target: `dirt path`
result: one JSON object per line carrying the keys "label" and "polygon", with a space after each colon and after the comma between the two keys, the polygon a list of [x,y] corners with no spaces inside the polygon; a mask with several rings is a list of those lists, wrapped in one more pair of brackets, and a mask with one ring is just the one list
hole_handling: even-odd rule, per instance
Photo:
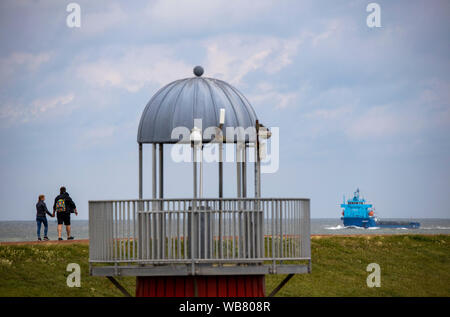
{"label": "dirt path", "polygon": [[89,244],[89,240],[87,239],[82,239],[78,240],[65,240],[57,241],[59,240],[41,241],[22,241],[16,242],[18,241],[10,242],[0,242],[0,245],[42,245],[63,244],[77,244],[75,243]]}
{"label": "dirt path", "polygon": [[[64,240],[60,241],[56,240],[46,241],[25,241],[3,242],[0,241],[0,245],[42,245],[65,244],[77,244],[75,243],[89,244],[89,239],[80,239],[78,240]],[[349,235],[349,234],[324,235],[316,234],[312,234],[311,237],[312,239],[316,239],[332,237],[364,237],[369,238],[381,236],[385,236],[402,235],[400,234],[353,234]],[[425,233],[420,235],[426,235]],[[434,235],[433,233],[428,235]]]}

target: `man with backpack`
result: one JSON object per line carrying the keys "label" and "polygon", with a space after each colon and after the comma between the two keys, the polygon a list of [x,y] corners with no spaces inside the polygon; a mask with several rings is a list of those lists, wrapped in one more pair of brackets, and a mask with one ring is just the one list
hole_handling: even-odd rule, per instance
{"label": "man with backpack", "polygon": [[78,215],[77,209],[75,204],[67,192],[64,186],[60,188],[60,194],[55,199],[53,207],[53,217],[56,211],[58,224],[57,228],[58,232],[58,240],[62,240],[62,227],[63,223],[66,227],[67,237],[68,240],[72,240],[75,238],[71,236],[70,217],[71,212],[76,214],[74,215]]}

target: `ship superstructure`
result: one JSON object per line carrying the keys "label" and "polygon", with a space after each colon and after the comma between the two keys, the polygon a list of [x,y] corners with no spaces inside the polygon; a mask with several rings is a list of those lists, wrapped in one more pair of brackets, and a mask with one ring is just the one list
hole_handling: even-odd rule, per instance
{"label": "ship superstructure", "polygon": [[345,202],[345,196],[343,203],[340,207],[344,208],[341,219],[343,220],[345,226],[370,227],[376,227],[376,218],[375,218],[372,204],[367,204],[364,198],[363,199],[360,195],[359,187],[354,193],[354,197]]}
{"label": "ship superstructure", "polygon": [[358,227],[369,228],[373,227],[388,228],[419,228],[421,223],[415,222],[387,221],[379,221],[375,216],[374,209],[372,204],[368,204],[365,199],[360,196],[359,187],[354,193],[353,198],[345,201],[345,196],[341,207],[343,208],[342,215],[341,219],[346,227]]}

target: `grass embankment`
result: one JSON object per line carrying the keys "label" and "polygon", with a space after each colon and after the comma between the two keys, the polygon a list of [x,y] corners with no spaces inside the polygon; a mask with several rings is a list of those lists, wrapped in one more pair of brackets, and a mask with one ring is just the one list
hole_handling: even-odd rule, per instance
{"label": "grass embankment", "polygon": [[[313,269],[312,274],[295,275],[276,296],[450,296],[450,235],[395,235],[393,236],[364,236],[342,237],[336,236],[314,237],[311,244],[312,248]],[[43,245],[0,245],[0,296],[121,296],[121,294],[106,278],[89,276],[88,263],[88,244]],[[65,272],[68,263],[78,263],[81,267],[81,288],[69,288],[66,284],[66,279],[70,272]],[[381,266],[381,288],[367,288],[366,279],[369,274],[366,270],[367,265],[374,262]],[[266,277],[266,287],[267,295],[286,275],[271,275]],[[119,282],[134,295],[135,277],[118,277]]]}

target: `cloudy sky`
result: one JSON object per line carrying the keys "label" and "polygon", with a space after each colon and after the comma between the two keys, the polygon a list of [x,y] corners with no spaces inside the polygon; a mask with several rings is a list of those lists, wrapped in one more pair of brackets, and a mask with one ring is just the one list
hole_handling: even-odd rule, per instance
{"label": "cloudy sky", "polygon": [[[206,76],[222,79],[237,87],[248,99],[265,125],[280,128],[280,167],[277,173],[262,176],[262,194],[267,197],[310,197],[312,217],[339,217],[342,195],[350,195],[358,186],[366,198],[373,202],[380,217],[450,217],[450,1],[377,1],[381,8],[381,28],[369,28],[366,23],[368,1],[227,0],[95,1],[77,1],[81,8],[81,28],[69,28],[66,24],[68,1],[0,1],[0,220],[33,220],[37,195],[44,193],[50,205],[60,186],[65,185],[77,204],[82,220],[88,217],[88,200],[136,198],[138,190],[138,150],[136,135],[140,116],[147,102],[160,87],[176,79],[192,76],[192,66],[203,65]],[[188,197],[192,195],[190,164],[167,162],[165,190],[168,197]],[[215,166],[206,167],[206,196],[216,197]],[[144,151],[145,196],[150,197],[150,146]],[[226,179],[226,196],[234,197],[234,180]]]}

